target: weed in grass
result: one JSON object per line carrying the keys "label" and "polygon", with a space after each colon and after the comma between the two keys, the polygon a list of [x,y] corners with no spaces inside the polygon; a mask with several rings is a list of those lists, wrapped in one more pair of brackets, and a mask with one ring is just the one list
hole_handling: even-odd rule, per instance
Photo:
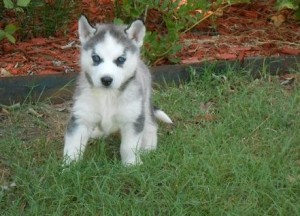
{"label": "weed in grass", "polygon": [[[16,186],[0,190],[0,215],[7,215],[131,215],[299,215],[300,203],[300,162],[299,132],[300,124],[299,111],[300,99],[299,83],[294,81],[292,89],[281,85],[278,78],[253,80],[248,72],[238,72],[229,67],[224,73],[215,73],[213,67],[206,69],[198,79],[195,72],[190,83],[154,90],[154,101],[172,116],[175,124],[171,126],[160,125],[159,136],[159,146],[158,151],[143,155],[144,165],[126,168],[121,165],[118,150],[120,137],[116,136],[103,140],[96,140],[91,143],[82,161],[62,172],[61,159],[63,132],[68,114],[46,105],[37,105],[33,107],[43,117],[38,117],[27,113],[28,107],[24,104],[20,109],[8,112],[0,126],[1,172],[6,174],[1,176],[1,186],[15,182]],[[209,120],[197,117],[203,113],[214,114],[216,118]],[[209,108],[205,108],[204,104],[209,104]]]}

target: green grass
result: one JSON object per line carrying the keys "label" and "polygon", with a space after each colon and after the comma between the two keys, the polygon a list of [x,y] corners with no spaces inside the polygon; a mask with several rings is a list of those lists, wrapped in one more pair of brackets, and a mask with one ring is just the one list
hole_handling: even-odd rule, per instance
{"label": "green grass", "polygon": [[[158,151],[143,155],[144,165],[126,168],[121,165],[118,148],[119,137],[114,136],[102,141],[95,141],[88,148],[83,160],[63,172],[61,165],[61,156],[63,144],[63,133],[68,114],[45,105],[29,105],[0,116],[2,121],[0,128],[0,170],[1,186],[15,182],[16,186],[0,190],[0,215],[218,215],[300,215],[300,117],[300,94],[298,78],[294,83],[287,86],[281,85],[278,77],[265,76],[262,80],[254,80],[245,72],[238,72],[229,68],[224,77],[211,75],[212,71],[208,69],[200,79],[194,77],[190,83],[158,89],[154,93],[154,101],[171,116],[175,123],[172,127],[160,123],[159,138],[159,146]],[[38,113],[42,113],[44,117],[38,117],[27,113],[29,107],[34,108]]]}

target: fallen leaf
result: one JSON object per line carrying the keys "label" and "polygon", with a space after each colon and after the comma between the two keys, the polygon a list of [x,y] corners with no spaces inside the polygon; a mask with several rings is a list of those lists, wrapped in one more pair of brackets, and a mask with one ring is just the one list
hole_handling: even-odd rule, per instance
{"label": "fallen leaf", "polygon": [[201,102],[199,107],[201,112],[204,113],[208,113],[210,109],[211,109],[214,104],[213,102],[206,102],[208,103]]}
{"label": "fallen leaf", "polygon": [[58,60],[52,60],[52,64],[57,67],[61,67],[63,64],[63,62]]}
{"label": "fallen leaf", "polygon": [[0,188],[5,191],[8,191],[16,187],[17,186],[15,182],[13,182],[9,185],[1,185],[1,187]]}
{"label": "fallen leaf", "polygon": [[295,80],[295,78],[289,78],[291,79],[287,79],[281,82],[281,85],[288,85],[292,84]]}
{"label": "fallen leaf", "polygon": [[203,116],[203,114],[197,115],[194,119],[194,121],[196,124],[204,121],[209,122],[215,121],[217,119],[216,115],[208,113],[204,114]]}
{"label": "fallen leaf", "polygon": [[62,103],[64,104],[58,104],[54,105],[54,109],[59,112],[62,112],[66,110],[67,109],[66,104]]}
{"label": "fallen leaf", "polygon": [[218,8],[214,13],[215,16],[218,17],[222,17],[223,15],[223,9],[222,8]]}
{"label": "fallen leaf", "polygon": [[299,79],[299,75],[295,74],[285,74],[281,76],[280,79],[280,84],[283,85],[289,85],[293,83],[295,83],[293,82],[297,79]]}
{"label": "fallen leaf", "polygon": [[0,77],[11,77],[14,75],[12,74],[7,70],[3,68],[1,68],[0,73]]}
{"label": "fallen leaf", "polygon": [[296,176],[293,176],[289,175],[288,174],[287,179],[290,183],[295,183],[299,181],[300,179],[300,175]]}
{"label": "fallen leaf", "polygon": [[279,27],[286,21],[286,17],[284,15],[280,14],[279,15],[275,15],[270,18],[271,22],[273,23],[275,27]]}
{"label": "fallen leaf", "polygon": [[9,110],[4,108],[1,108],[0,112],[1,110],[1,113],[7,114],[6,115],[10,114]]}
{"label": "fallen leaf", "polygon": [[29,108],[28,110],[28,114],[29,113],[39,118],[43,117],[43,114],[41,114],[36,111],[32,108]]}
{"label": "fallen leaf", "polygon": [[76,41],[72,41],[70,42],[66,45],[65,46],[61,46],[61,49],[67,49],[72,48],[72,47],[75,42]]}

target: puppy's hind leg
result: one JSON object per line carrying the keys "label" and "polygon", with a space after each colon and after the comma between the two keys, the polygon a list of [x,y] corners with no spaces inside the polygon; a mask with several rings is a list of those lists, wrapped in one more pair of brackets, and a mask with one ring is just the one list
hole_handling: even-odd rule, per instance
{"label": "puppy's hind leg", "polygon": [[145,127],[142,142],[141,150],[145,151],[149,151],[156,150],[157,146],[157,131],[158,127],[156,123],[152,121],[145,123]]}
{"label": "puppy's hind leg", "polygon": [[144,131],[136,131],[132,125],[127,125],[121,128],[121,143],[120,150],[122,162],[124,166],[137,165],[142,164],[139,153],[140,153],[140,148],[142,140],[143,132]]}
{"label": "puppy's hind leg", "polygon": [[80,157],[82,152],[84,151],[91,133],[91,129],[87,126],[83,124],[78,123],[76,118],[74,117],[73,116],[69,122],[67,131],[65,135],[64,153],[64,161],[66,165],[70,164],[73,161],[77,161]]}

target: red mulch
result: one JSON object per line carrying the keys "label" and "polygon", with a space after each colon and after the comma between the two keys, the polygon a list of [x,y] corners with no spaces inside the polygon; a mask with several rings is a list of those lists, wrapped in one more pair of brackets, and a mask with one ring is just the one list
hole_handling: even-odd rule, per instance
{"label": "red mulch", "polygon": [[[272,1],[257,1],[257,3],[235,5],[225,9],[222,15],[215,20],[208,19],[187,33],[181,35],[181,42],[184,48],[176,55],[181,58],[181,63],[186,64],[200,62],[208,60],[233,60],[237,59],[242,60],[247,57],[264,56],[300,55],[300,27],[293,17],[292,12],[287,10],[279,12],[274,8]],[[74,20],[70,26],[70,31],[67,35],[48,38],[33,38],[24,42],[17,41],[15,45],[11,44],[5,40],[0,42],[0,52],[1,56],[0,65],[0,76],[43,74],[66,73],[79,72],[78,58],[79,52],[79,45],[77,31],[77,20]],[[113,19],[114,15],[113,5],[111,0],[102,0],[101,7],[97,1],[83,0],[78,14],[82,12],[88,16],[91,22],[101,22]],[[156,64],[170,64],[167,60],[163,59]],[[279,23],[282,16],[284,17],[284,23]]]}

